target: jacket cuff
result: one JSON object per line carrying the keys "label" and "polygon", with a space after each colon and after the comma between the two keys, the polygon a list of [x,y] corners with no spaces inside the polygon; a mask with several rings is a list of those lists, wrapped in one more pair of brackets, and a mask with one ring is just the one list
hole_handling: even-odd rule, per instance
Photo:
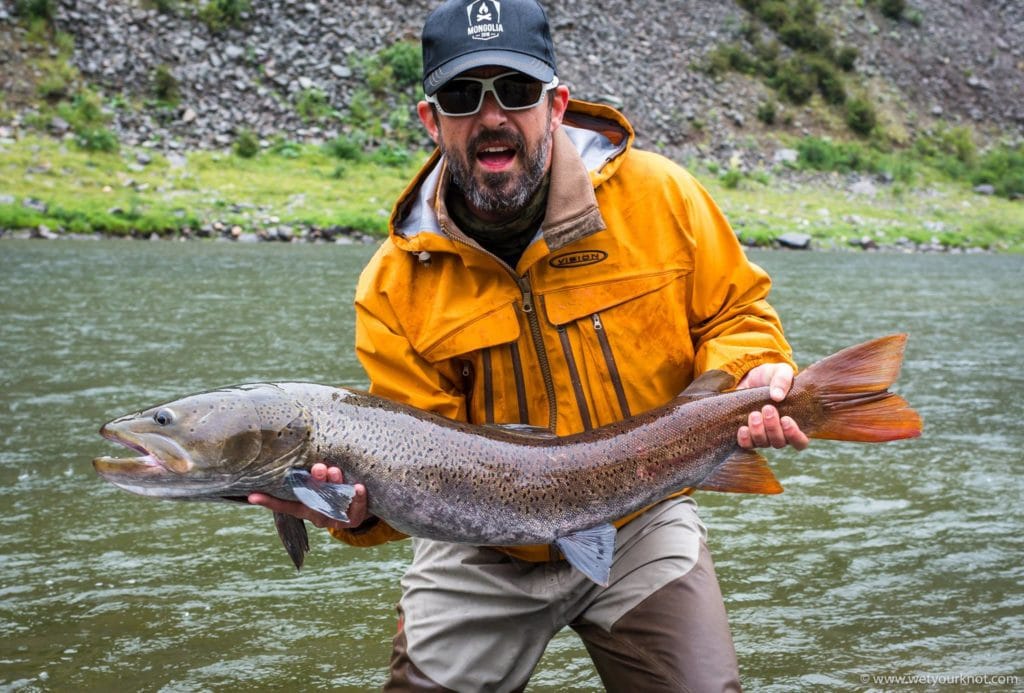
{"label": "jacket cuff", "polygon": [[350,529],[342,529],[328,528],[329,534],[334,538],[351,546],[364,547],[373,546],[396,540],[407,538],[407,536],[377,518],[375,522],[369,524],[369,520],[356,528]]}
{"label": "jacket cuff", "polygon": [[761,365],[776,363],[786,363],[793,367],[795,373],[798,367],[790,356],[773,350],[745,354],[742,358],[712,366],[727,373],[735,379],[735,387],[748,372]]}

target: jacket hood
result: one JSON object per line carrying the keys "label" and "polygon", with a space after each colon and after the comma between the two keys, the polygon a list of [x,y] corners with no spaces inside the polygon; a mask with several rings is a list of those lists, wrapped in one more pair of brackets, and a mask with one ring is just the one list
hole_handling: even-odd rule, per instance
{"label": "jacket hood", "polygon": [[[556,140],[563,138],[574,147],[587,170],[595,189],[614,174],[634,140],[634,129],[620,112],[607,106],[571,99],[561,127],[556,132]],[[395,204],[389,223],[389,232],[393,242],[402,249],[412,251],[441,249],[446,243],[439,245],[433,241],[442,241],[444,237],[437,215],[437,193],[439,181],[444,170],[444,157],[436,149]]]}

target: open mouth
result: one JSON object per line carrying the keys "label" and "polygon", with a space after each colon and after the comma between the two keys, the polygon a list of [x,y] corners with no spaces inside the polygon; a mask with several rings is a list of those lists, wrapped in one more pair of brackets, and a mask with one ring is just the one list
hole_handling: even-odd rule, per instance
{"label": "open mouth", "polygon": [[503,171],[509,168],[515,160],[519,150],[514,146],[502,144],[491,144],[477,149],[476,156],[477,160],[485,170],[493,172]]}
{"label": "open mouth", "polygon": [[158,476],[170,473],[184,474],[191,470],[193,465],[187,453],[172,441],[163,437],[145,437],[152,442],[148,446],[139,441],[137,437],[129,432],[122,432],[115,425],[109,424],[101,427],[100,434],[106,439],[139,453],[138,457],[121,458],[105,456],[94,459],[93,464],[96,471],[105,476]]}
{"label": "open mouth", "polygon": [[154,467],[163,468],[158,458],[140,444],[134,441],[123,437],[107,426],[103,426],[100,431],[101,436],[111,441],[142,454],[141,456],[133,458],[120,458],[106,457],[96,458],[99,460],[103,460],[112,465]]}
{"label": "open mouth", "polygon": [[193,465],[186,453],[172,441],[160,436],[144,436],[145,444],[129,431],[120,431],[117,426],[108,424],[99,431],[103,437],[140,454],[136,457],[98,457],[92,460],[95,471],[106,481],[128,492],[144,496],[164,498],[190,498],[196,495],[192,475],[185,474]]}

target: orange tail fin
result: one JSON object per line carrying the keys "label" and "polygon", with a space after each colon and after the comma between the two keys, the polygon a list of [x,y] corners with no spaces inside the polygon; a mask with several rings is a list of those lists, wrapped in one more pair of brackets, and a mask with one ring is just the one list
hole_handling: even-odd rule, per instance
{"label": "orange tail fin", "polygon": [[819,401],[824,412],[824,422],[808,434],[814,438],[862,442],[882,442],[919,436],[923,427],[921,417],[905,400],[887,389],[898,378],[907,337],[904,333],[880,338],[842,350],[814,364],[798,376],[796,383],[810,390]]}

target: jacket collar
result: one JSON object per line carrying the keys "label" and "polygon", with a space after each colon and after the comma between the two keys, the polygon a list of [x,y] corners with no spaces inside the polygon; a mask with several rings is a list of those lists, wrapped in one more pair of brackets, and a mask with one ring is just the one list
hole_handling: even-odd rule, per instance
{"label": "jacket collar", "polygon": [[[597,206],[594,189],[614,173],[633,140],[633,129],[622,115],[609,107],[571,100],[564,123],[555,133],[552,152],[552,171],[547,212],[538,236],[543,238],[549,250],[554,250],[604,228],[604,223]],[[390,221],[392,240],[401,248],[414,251],[444,249],[446,235],[442,225],[462,242],[476,245],[455,228],[448,217],[443,203],[447,176],[444,158],[435,151],[396,203]]]}

